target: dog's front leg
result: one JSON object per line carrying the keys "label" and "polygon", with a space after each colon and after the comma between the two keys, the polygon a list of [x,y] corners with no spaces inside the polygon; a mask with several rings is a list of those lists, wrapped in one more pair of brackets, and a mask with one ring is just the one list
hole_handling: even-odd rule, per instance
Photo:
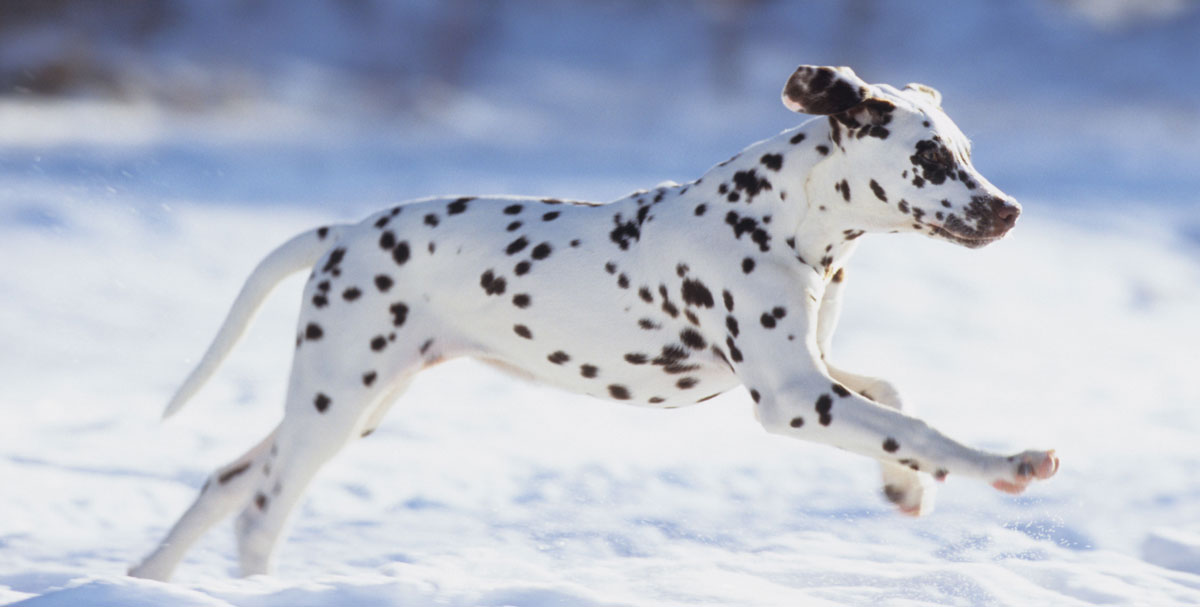
{"label": "dog's front leg", "polygon": [[[896,388],[888,381],[845,371],[835,367],[832,362],[832,340],[840,315],[847,273],[844,267],[836,270],[826,284],[818,309],[817,330],[817,343],[824,363],[832,379],[867,399],[906,413],[913,416],[912,406],[905,406]],[[881,461],[883,495],[903,513],[914,516],[929,514],[933,510],[937,487],[931,474],[912,470],[909,466],[895,462]]]}
{"label": "dog's front leg", "polygon": [[794,284],[791,294],[773,290],[770,295],[785,301],[773,301],[758,297],[741,297],[730,314],[757,321],[735,323],[743,328],[729,342],[737,372],[755,400],[759,420],[769,432],[825,443],[885,462],[929,473],[940,480],[951,474],[983,479],[1002,491],[1020,493],[1031,481],[1052,476],[1059,465],[1052,451],[1031,450],[1009,456],[973,449],[949,438],[921,420],[863,397],[835,379],[823,360],[818,340],[818,318],[822,286],[815,282],[797,284],[794,272],[785,275],[781,269],[776,285]]}

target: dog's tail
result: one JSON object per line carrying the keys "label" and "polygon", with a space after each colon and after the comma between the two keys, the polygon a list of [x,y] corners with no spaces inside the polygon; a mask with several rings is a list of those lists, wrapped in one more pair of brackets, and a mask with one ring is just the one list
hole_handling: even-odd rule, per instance
{"label": "dog's tail", "polygon": [[163,414],[164,419],[173,415],[203,386],[230,352],[249,324],[257,310],[276,285],[289,275],[313,266],[339,239],[347,225],[321,227],[297,235],[267,255],[257,266],[246,281],[213,341],[200,361],[169,402]]}

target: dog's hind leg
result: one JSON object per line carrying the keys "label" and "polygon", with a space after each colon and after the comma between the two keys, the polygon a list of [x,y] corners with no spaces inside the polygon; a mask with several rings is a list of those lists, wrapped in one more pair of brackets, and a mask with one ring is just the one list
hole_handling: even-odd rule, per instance
{"label": "dog's hind leg", "polygon": [[255,485],[234,525],[242,575],[268,574],[276,546],[286,527],[291,512],[318,471],[347,444],[374,429],[391,403],[422,367],[429,349],[409,340],[411,326],[419,323],[410,323],[394,335],[378,339],[362,332],[368,325],[351,327],[330,325],[318,344],[305,343],[298,351],[291,375],[284,420],[280,424],[275,441],[266,455],[265,468],[256,476]]}
{"label": "dog's hind leg", "polygon": [[194,502],[175,524],[157,548],[140,563],[130,568],[128,574],[135,577],[166,581],[192,545],[211,527],[222,520],[244,504],[255,486],[255,480],[276,437],[277,432],[273,431],[257,445],[227,465],[214,471],[206,481]]}
{"label": "dog's hind leg", "polygon": [[387,410],[383,400],[397,396],[399,391],[383,389],[364,391],[362,386],[346,386],[312,394],[307,381],[301,380],[294,392],[296,401],[310,411],[298,411],[291,401],[275,442],[268,453],[263,472],[257,475],[249,497],[235,523],[240,568],[243,575],[267,574],[270,570],[276,546],[285,529],[291,512],[320,468],[337,454],[345,445],[375,427],[367,424],[380,422],[372,413]]}

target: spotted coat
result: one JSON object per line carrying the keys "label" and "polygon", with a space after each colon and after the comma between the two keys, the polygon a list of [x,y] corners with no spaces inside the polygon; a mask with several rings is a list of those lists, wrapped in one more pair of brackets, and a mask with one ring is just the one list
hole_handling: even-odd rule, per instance
{"label": "spotted coat", "polygon": [[1020,207],[974,171],[969,142],[940,108],[940,95],[925,86],[868,85],[847,68],[802,66],[789,79],[782,94],[786,107],[819,116],[751,147],[687,184],[666,183],[605,204],[532,197],[447,197],[408,202],[377,212],[357,224],[328,226],[297,236],[259,264],[212,347],[167,408],[173,414],[203,383],[229,350],[270,286],[292,270],[311,268],[303,294],[285,417],[278,430],[245,455],[217,472],[172,534],[133,574],[166,577],[198,530],[215,522],[213,503],[246,503],[239,521],[239,552],[245,573],[265,571],[285,517],[313,471],[351,437],[369,435],[414,374],[442,360],[467,356],[568,391],[644,406],[671,408],[703,402],[742,384],[748,389],[759,420],[768,431],[830,444],[882,461],[886,497],[908,513],[928,512],[933,492],[929,482],[952,474],[985,479],[1003,490],[1020,490],[1032,480],[1054,474],[1053,453],[1029,451],[1008,458],[963,447],[899,410],[902,403],[889,383],[839,370],[828,358],[846,274],[845,265],[864,233],[917,232],[972,248],[1002,237],[1015,223]]}

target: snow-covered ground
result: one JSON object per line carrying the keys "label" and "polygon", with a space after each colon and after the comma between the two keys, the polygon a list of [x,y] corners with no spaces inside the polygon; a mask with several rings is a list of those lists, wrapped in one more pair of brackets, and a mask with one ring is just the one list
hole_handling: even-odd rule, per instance
{"label": "snow-covered ground", "polygon": [[1098,209],[1083,219],[1029,202],[1012,239],[977,252],[905,235],[871,237],[858,254],[837,356],[846,366],[893,378],[927,419],[963,441],[999,450],[1056,447],[1064,460],[1060,475],[1014,499],[973,481],[949,479],[934,515],[917,521],[899,516],[880,498],[874,463],[830,449],[769,436],[754,422],[748,396],[741,388],[700,406],[673,411],[645,410],[523,384],[472,362],[450,363],[424,373],[376,434],[349,447],[318,479],[282,552],[277,578],[232,580],[231,526],[224,524],[195,549],[172,585],[126,579],[123,570],[156,542],[212,468],[235,456],[269,429],[279,413],[299,283],[288,282],[208,389],[178,419],[159,424],[162,403],[204,347],[245,273],[276,241],[326,218],[321,211],[201,206],[147,214],[107,205],[45,205],[37,217],[6,223],[0,238],[8,265],[0,280],[4,423],[0,451],[0,600],[30,599],[24,605],[422,605],[633,605],[962,604],[966,605],[1185,604],[1200,602],[1200,449],[1200,392],[1194,378],[1200,332],[1200,246],[1179,236],[1177,216]]}
{"label": "snow-covered ground", "polygon": [[[268,96],[192,113],[174,113],[149,102],[0,100],[0,460],[0,602],[35,606],[558,605],[1200,605],[1200,234],[1200,138],[1195,137],[1197,83],[1180,77],[1153,94],[1112,92],[1129,74],[1103,62],[1133,56],[1143,93],[1180,68],[1154,59],[1182,57],[1179,25],[1143,49],[1134,34],[1094,35],[1029,23],[1032,2],[961,4],[953,40],[975,39],[977,16],[998,19],[1031,50],[1002,58],[984,38],[988,78],[966,78],[978,68],[929,51],[947,39],[905,39],[876,24],[859,73],[871,81],[924,80],[946,92],[946,107],[975,142],[977,164],[998,186],[1019,197],[1026,211],[1011,238],[976,252],[912,236],[868,236],[851,264],[849,293],[833,356],[842,366],[893,380],[923,418],[962,441],[989,449],[1057,448],[1064,466],[1056,477],[1014,498],[960,477],[942,485],[936,513],[917,521],[897,515],[881,498],[875,463],[839,451],[768,435],[755,422],[743,388],[695,407],[661,412],[581,397],[521,382],[469,361],[448,362],[421,375],[377,432],[351,446],[318,476],[281,551],[277,576],[237,580],[230,523],[218,527],[191,552],[171,585],[131,579],[123,572],[158,541],[211,471],[262,437],[279,416],[301,278],[286,281],[218,375],[176,419],[158,422],[165,401],[201,354],[247,273],[261,256],[298,230],[360,216],[397,200],[433,194],[514,193],[603,200],[667,179],[690,180],[743,146],[797,122],[778,103],[778,89],[796,63],[825,61],[782,44],[791,22],[756,21],[777,44],[751,46],[741,87],[733,97],[714,97],[698,64],[672,62],[699,49],[617,50],[610,63],[573,57],[572,36],[695,39],[695,20],[663,25],[659,7],[630,22],[617,9],[569,8],[547,16],[510,16],[499,28],[501,52],[462,94],[396,119],[356,107],[356,91],[332,91],[315,105]],[[922,15],[884,3],[873,21],[919,31]],[[1094,51],[1099,65],[1074,82],[1069,54]],[[836,35],[811,26],[809,44],[837,48]]]}

